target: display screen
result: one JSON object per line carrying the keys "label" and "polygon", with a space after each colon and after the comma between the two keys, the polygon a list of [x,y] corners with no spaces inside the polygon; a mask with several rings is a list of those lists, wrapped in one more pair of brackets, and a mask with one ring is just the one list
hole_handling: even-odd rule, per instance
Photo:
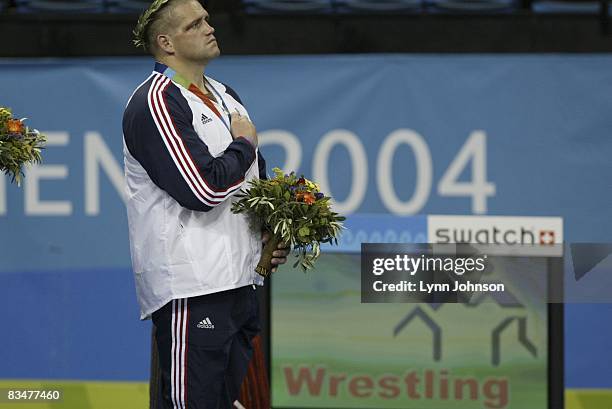
{"label": "display screen", "polygon": [[[498,300],[488,297],[476,305],[404,303],[362,304],[360,298],[360,255],[355,253],[324,253],[313,270],[303,273],[297,269],[286,268],[273,275],[271,293],[271,370],[272,404],[274,408],[364,408],[453,409],[503,408],[548,409],[548,305],[541,295],[546,285],[546,258],[500,257],[496,265],[496,274],[505,278],[510,295]],[[512,272],[517,270],[539,272],[527,280],[510,279]]]}

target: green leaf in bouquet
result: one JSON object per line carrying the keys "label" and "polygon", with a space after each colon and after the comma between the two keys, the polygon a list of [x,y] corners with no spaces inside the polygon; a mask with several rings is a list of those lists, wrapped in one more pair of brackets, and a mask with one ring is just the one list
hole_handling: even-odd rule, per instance
{"label": "green leaf in bouquet", "polygon": [[274,196],[278,198],[282,196],[282,189],[279,185],[275,185],[274,184],[273,189]]}
{"label": "green leaf in bouquet", "polygon": [[260,197],[254,197],[252,198],[247,200],[248,204],[249,202],[251,207],[252,207],[258,203],[262,198]]}
{"label": "green leaf in bouquet", "polygon": [[274,167],[272,170],[275,175],[275,177],[280,178],[282,178],[284,175],[283,171],[279,168],[278,167]]}
{"label": "green leaf in bouquet", "polygon": [[320,254],[320,246],[319,242],[315,241],[313,244],[313,253],[314,259],[318,258]]}

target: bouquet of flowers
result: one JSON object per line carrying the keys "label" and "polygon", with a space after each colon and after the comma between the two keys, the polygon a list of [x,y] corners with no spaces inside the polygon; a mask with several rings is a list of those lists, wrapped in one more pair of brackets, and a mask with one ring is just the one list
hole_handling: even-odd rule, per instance
{"label": "bouquet of flowers", "polygon": [[232,209],[233,213],[247,213],[255,223],[261,224],[264,230],[270,233],[271,239],[266,243],[256,270],[259,274],[266,276],[270,273],[272,266],[271,261],[273,252],[281,242],[292,247],[297,258],[294,267],[300,265],[304,271],[313,267],[314,263],[320,254],[320,244],[327,242],[337,244],[337,239],[343,227],[342,222],[346,218],[331,210],[330,198],[321,193],[318,185],[303,177],[297,177],[294,172],[285,175],[279,168],[274,168],[275,177],[268,180],[255,179],[249,182],[250,188],[242,191],[236,196],[240,199],[234,203]]}
{"label": "bouquet of flowers", "polygon": [[41,151],[46,140],[46,137],[37,131],[24,125],[25,118],[21,119],[16,119],[12,117],[12,113],[8,108],[0,107],[0,171],[12,176],[12,181],[20,185],[23,173],[22,166],[26,163],[40,163],[41,159]]}

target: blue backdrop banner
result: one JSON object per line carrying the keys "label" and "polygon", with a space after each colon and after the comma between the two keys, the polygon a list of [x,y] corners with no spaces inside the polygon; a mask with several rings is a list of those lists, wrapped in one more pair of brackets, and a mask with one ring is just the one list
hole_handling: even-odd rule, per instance
{"label": "blue backdrop banner", "polygon": [[[335,197],[338,211],[348,214],[391,214],[399,217],[391,222],[367,216],[357,217],[344,245],[357,248],[360,234],[385,234],[414,242],[425,233],[424,219],[413,218],[403,224],[401,216],[431,214],[465,214],[563,217],[565,241],[611,242],[612,175],[612,55],[562,55],[378,56],[223,57],[211,64],[207,73],[238,91],[259,131],[262,151],[270,169],[274,166],[302,173],[320,183],[325,192]],[[28,168],[23,186],[19,189],[0,175],[0,316],[11,334],[0,349],[0,378],[145,379],[148,373],[148,326],[139,323],[131,272],[123,189],[121,117],[130,93],[147,77],[154,65],[150,59],[129,59],[47,60],[6,60],[0,63],[0,103],[50,136],[42,165]],[[573,387],[612,387],[612,369],[597,364],[612,346],[612,330],[600,322],[612,313],[610,305],[568,307],[567,344],[567,385]],[[50,343],[50,348],[37,348],[43,339]],[[95,351],[96,362],[85,359]]]}

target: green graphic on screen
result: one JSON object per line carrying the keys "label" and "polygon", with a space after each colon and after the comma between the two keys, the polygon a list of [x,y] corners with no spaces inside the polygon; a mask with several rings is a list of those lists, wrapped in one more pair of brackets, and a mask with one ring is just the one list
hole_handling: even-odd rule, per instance
{"label": "green graphic on screen", "polygon": [[[338,254],[328,253],[321,256],[315,269],[305,274],[296,269],[285,268],[274,275],[272,283],[271,312],[271,373],[272,403],[274,408],[391,408],[414,409],[474,409],[485,408],[547,409],[548,374],[547,370],[548,324],[547,304],[538,296],[547,282],[507,282],[514,301],[488,299],[476,306],[457,304],[360,304],[360,258],[358,254]],[[509,258],[500,261],[496,267],[496,274],[507,275],[518,268],[539,271],[533,277],[545,277],[545,259]]]}

